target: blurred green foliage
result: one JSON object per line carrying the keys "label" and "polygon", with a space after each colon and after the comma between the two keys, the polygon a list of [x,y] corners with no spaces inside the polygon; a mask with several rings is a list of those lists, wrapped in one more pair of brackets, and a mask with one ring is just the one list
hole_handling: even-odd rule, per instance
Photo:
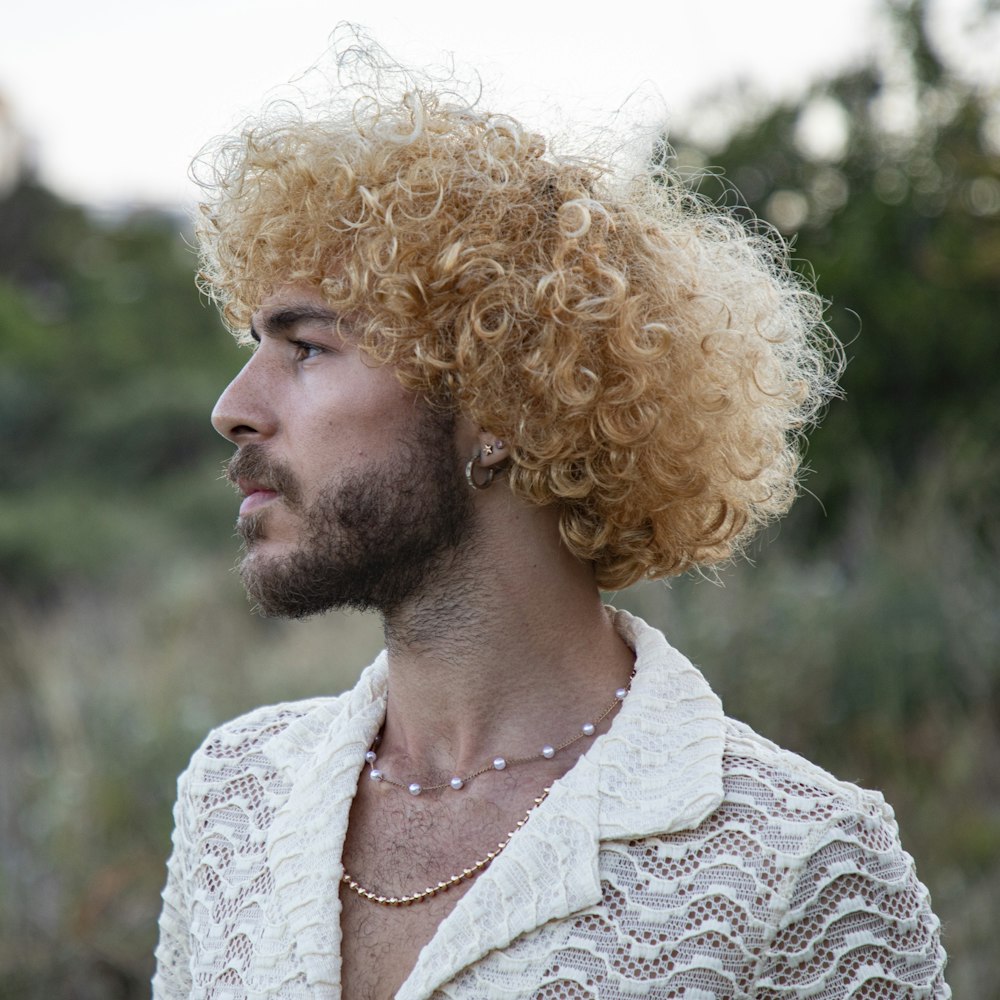
{"label": "blurred green foliage", "polygon": [[[835,405],[810,447],[809,461],[819,471],[809,487],[836,501],[820,531],[828,536],[840,528],[845,496],[859,489],[859,471],[891,489],[918,474],[929,450],[955,444],[971,449],[996,441],[1000,430],[1000,321],[1000,97],[953,75],[935,52],[924,3],[894,3],[895,49],[878,62],[814,84],[796,103],[764,108],[742,123],[722,146],[705,151],[674,136],[681,158],[713,164],[700,183],[703,194],[771,223],[793,240],[794,253],[830,300],[829,322],[847,348],[848,365],[843,382],[848,404]],[[715,95],[713,101],[738,100],[737,95]]]}
{"label": "blurred green foliage", "polygon": [[[695,166],[702,192],[795,236],[794,255],[814,270],[834,329],[847,346],[846,392],[809,444],[810,492],[751,565],[727,571],[725,589],[696,578],[613,596],[659,624],[706,670],[733,715],[847,778],[884,789],[943,920],[955,995],[1000,998],[1000,957],[992,940],[1000,919],[1000,479],[1000,322],[1000,100],[949,68],[928,32],[924,3],[889,2],[896,49],[810,89],[792,104],[756,107],[722,143],[699,147],[695,137],[671,136],[679,163]],[[100,217],[61,200],[26,175],[0,199],[0,877],[0,999],[146,997],[176,772],[211,724],[260,703],[348,686],[379,642],[373,622],[339,616],[295,626],[252,618],[231,573],[234,498],[217,476],[229,448],[208,426],[208,410],[242,358],[194,287],[183,219],[149,210]],[[740,108],[738,94],[712,98]]]}
{"label": "blurred green foliage", "polygon": [[93,218],[25,177],[0,203],[0,426],[5,444],[0,460],[0,579],[16,583],[19,591],[43,596],[93,578],[111,579],[121,568],[173,545],[217,543],[232,517],[232,504],[214,482],[214,470],[230,450],[210,429],[206,411],[239,363],[238,350],[221,332],[216,314],[199,299],[191,281],[195,258],[182,239],[183,220],[163,213],[137,212],[114,218]]}

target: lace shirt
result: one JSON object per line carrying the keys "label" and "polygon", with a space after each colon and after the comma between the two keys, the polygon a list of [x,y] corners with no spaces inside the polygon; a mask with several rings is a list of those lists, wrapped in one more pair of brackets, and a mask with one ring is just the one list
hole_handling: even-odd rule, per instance
{"label": "lace shirt", "polygon": [[[938,924],[910,857],[901,849],[892,812],[879,795],[843,782],[723,716],[720,704],[699,672],[655,630],[622,611],[615,623],[638,657],[631,690],[609,732],[597,738],[442,922],[397,994],[398,998],[715,998],[948,998]],[[366,752],[384,719],[387,665],[383,654],[345,695],[260,709],[212,732],[181,776],[153,987],[154,1000],[329,1000],[339,997],[341,855],[351,802]]]}

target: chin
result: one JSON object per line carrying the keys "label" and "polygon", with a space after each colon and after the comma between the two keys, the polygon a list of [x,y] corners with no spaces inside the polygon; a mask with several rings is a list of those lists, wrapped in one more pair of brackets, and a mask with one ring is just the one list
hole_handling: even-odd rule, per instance
{"label": "chin", "polygon": [[281,547],[286,549],[299,543],[298,533],[294,529],[289,531],[285,525],[287,534],[292,537],[285,537],[280,522],[274,517],[272,512],[265,509],[239,517],[236,524],[236,533],[242,540],[244,552],[250,555],[266,549]]}

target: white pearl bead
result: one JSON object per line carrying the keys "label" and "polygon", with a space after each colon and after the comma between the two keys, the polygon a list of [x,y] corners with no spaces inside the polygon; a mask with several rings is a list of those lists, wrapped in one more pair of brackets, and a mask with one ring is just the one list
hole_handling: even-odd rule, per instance
{"label": "white pearl bead", "polygon": [[624,699],[628,693],[628,688],[620,688],[616,690],[615,695],[616,699],[620,701]]}
{"label": "white pearl bead", "polygon": [[418,783],[414,782],[408,786],[408,790],[411,794],[415,796],[420,794],[422,790],[422,786]]}
{"label": "white pearl bead", "polygon": [[493,761],[493,768],[497,770],[503,770],[506,766],[506,760],[502,757],[497,756]]}
{"label": "white pearl bead", "polygon": [[461,777],[455,776],[450,779],[450,783],[451,787],[455,790],[459,790],[463,788],[464,782]]}
{"label": "white pearl bead", "polygon": [[550,745],[546,744],[542,749],[541,754],[546,758],[552,758],[556,752],[554,747]]}
{"label": "white pearl bead", "polygon": [[382,771],[374,768],[370,771],[369,776],[370,780],[377,782],[382,781],[384,776]]}
{"label": "white pearl bead", "polygon": [[376,759],[376,753],[372,750],[368,750],[365,755],[365,759],[369,764],[373,764]]}
{"label": "white pearl bead", "polygon": [[595,728],[594,724],[589,722],[583,724],[581,728],[584,735],[588,736],[592,736],[595,732]]}

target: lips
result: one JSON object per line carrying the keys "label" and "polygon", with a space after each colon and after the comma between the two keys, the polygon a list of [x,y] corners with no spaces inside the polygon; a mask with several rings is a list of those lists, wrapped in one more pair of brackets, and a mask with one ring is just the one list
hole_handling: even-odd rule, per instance
{"label": "lips", "polygon": [[244,498],[240,506],[239,513],[241,517],[253,513],[269,503],[279,496],[279,492],[262,483],[240,478],[236,484]]}
{"label": "lips", "polygon": [[276,500],[280,500],[291,512],[299,508],[301,493],[296,478],[288,465],[272,456],[260,444],[252,443],[239,448],[226,464],[225,476],[244,497],[240,507],[240,519],[259,512]]}

